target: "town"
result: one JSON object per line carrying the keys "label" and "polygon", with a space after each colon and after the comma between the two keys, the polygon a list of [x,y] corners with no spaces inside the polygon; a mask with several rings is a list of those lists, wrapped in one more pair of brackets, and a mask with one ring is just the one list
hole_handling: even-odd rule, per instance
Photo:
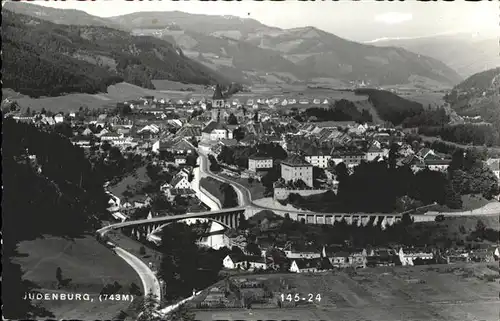
{"label": "town", "polygon": [[472,5],[456,3],[446,10],[433,3],[414,3],[403,12],[387,12],[382,3],[372,6],[333,2],[299,3],[248,2],[239,4],[190,2],[126,3],[42,2],[36,3],[2,2],[2,147],[3,295],[2,317],[7,320],[58,319],[146,321],[273,320],[361,320],[384,321],[417,320],[453,321],[498,320],[500,201],[500,69],[496,35],[491,33],[498,20],[491,2]]}
{"label": "town", "polygon": [[[132,185],[135,180],[122,176],[114,177],[106,185],[109,201],[109,212],[115,222],[130,222],[174,215],[177,221],[185,216],[198,224],[211,216],[211,223],[197,244],[218,249],[228,247],[232,252],[223,258],[223,267],[227,269],[260,270],[284,270],[269,254],[276,251],[284,255],[286,270],[299,273],[325,270],[334,268],[406,265],[478,260],[487,262],[498,259],[498,248],[494,243],[486,247],[469,242],[451,247],[423,244],[394,244],[371,248],[354,246],[350,241],[323,243],[313,238],[304,242],[304,238],[280,235],[284,219],[293,224],[312,224],[336,226],[350,225],[385,229],[394,224],[406,220],[418,222],[444,220],[439,208],[461,208],[461,199],[447,193],[445,182],[440,191],[437,180],[458,162],[475,162],[471,153],[450,155],[423,143],[410,129],[347,121],[314,121],[314,116],[300,123],[294,117],[299,109],[306,111],[337,103],[328,97],[261,97],[241,102],[237,99],[227,99],[220,86],[216,86],[212,97],[199,100],[175,101],[149,96],[120,103],[112,110],[88,110],[83,108],[64,114],[53,114],[49,111],[19,113],[14,106],[8,117],[65,135],[75,145],[83,148],[90,155],[105,154],[104,162],[120,164],[122,159],[140,159],[139,163],[149,183]],[[408,179],[418,180],[421,186],[412,185],[417,191],[408,190],[406,194],[383,192],[390,197],[404,196],[409,200],[394,207],[393,200],[381,195],[377,204],[370,204],[369,195],[375,195],[385,183],[371,189],[366,184],[377,175],[382,179],[397,184],[386,170],[392,166]],[[483,161],[499,181],[500,159],[489,158]],[[157,223],[147,234],[147,239],[157,245],[161,240],[158,236],[161,224]],[[366,206],[340,198],[342,191],[366,199]],[[498,203],[491,203],[476,212],[485,214],[498,212]],[[477,191],[498,199],[498,186],[491,190]],[[355,191],[349,191],[345,180],[359,176],[353,183]],[[36,154],[29,159],[36,164]],[[431,191],[432,195],[425,195],[424,190]],[[418,195],[413,200],[407,195]]]}

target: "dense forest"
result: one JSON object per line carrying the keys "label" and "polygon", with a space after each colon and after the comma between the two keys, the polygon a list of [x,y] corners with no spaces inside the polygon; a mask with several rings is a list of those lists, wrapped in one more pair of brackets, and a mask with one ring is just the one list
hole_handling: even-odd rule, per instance
{"label": "dense forest", "polygon": [[331,105],[327,108],[321,108],[317,107],[309,108],[299,114],[294,118],[298,121],[316,121],[320,122],[325,121],[354,121],[358,123],[365,123],[373,121],[371,114],[367,110],[359,111],[353,102],[345,99],[340,99],[342,100],[335,101],[335,103]]}
{"label": "dense forest", "polygon": [[73,146],[68,139],[54,132],[46,132],[28,124],[18,123],[11,119],[3,119],[3,126],[3,173],[3,190],[2,207],[3,229],[3,280],[9,280],[2,283],[2,291],[11,294],[3,299],[3,315],[9,318],[18,319],[40,317],[45,312],[36,306],[29,306],[29,302],[21,299],[24,291],[28,291],[32,287],[21,279],[22,274],[20,266],[11,262],[11,258],[16,255],[16,244],[23,240],[33,239],[44,234],[61,235],[69,237],[76,236],[93,229],[99,222],[100,214],[104,214],[108,199],[103,188],[103,181],[99,174],[94,171],[81,148]]}
{"label": "dense forest", "polygon": [[470,124],[460,124],[456,125],[434,126],[425,126],[419,128],[419,133],[426,136],[438,136],[447,141],[463,144],[471,144],[479,146],[485,145],[488,146],[496,146],[500,145],[500,136],[498,131],[495,127],[490,125]]}
{"label": "dense forest", "polygon": [[407,118],[416,116],[424,111],[422,104],[405,99],[388,91],[373,89],[358,89],[354,92],[359,95],[368,95],[368,100],[375,108],[380,117],[385,121],[389,121],[395,125],[399,125]]}
{"label": "dense forest", "polygon": [[203,84],[228,83],[224,77],[204,66],[185,57],[181,51],[168,42],[152,37],[132,36],[128,33],[104,27],[67,25],[63,26],[23,15],[4,10],[2,27],[3,57],[2,71],[3,77],[3,86],[30,96],[53,96],[73,92],[93,93],[105,91],[108,85],[123,81],[147,88],[154,88],[151,79],[165,79],[187,83]]}

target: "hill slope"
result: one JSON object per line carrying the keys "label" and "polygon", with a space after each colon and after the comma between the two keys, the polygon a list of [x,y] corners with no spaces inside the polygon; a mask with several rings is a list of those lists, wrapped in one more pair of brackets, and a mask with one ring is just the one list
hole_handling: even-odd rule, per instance
{"label": "hill slope", "polygon": [[452,91],[444,98],[458,114],[468,116],[480,116],[485,121],[493,123],[496,127],[500,129],[500,67],[482,72],[473,75],[458,85],[454,87]]}
{"label": "hill slope", "polygon": [[17,14],[7,10],[3,10],[2,38],[3,42],[3,86],[11,88],[22,93],[34,96],[45,95],[58,95],[70,92],[82,92],[93,93],[106,90],[107,86],[124,80],[143,87],[154,88],[151,79],[163,79],[202,84],[221,82],[227,82],[225,78],[206,67],[184,56],[181,50],[169,43],[153,37],[135,37],[126,32],[104,27],[88,26],[63,26],[28,16]]}
{"label": "hill slope", "polygon": [[498,54],[498,39],[492,38],[479,38],[466,34],[458,34],[454,35],[443,35],[439,36],[410,39],[395,39],[383,40],[372,43],[377,46],[392,46],[404,48],[410,51],[437,59],[446,62],[446,64],[455,70],[463,77],[468,77],[476,73],[495,67],[500,66],[500,57]]}
{"label": "hill slope", "polygon": [[[415,54],[399,48],[381,48],[348,41],[326,32],[310,27],[285,30],[267,26],[253,19],[243,19],[238,17],[191,14],[173,11],[175,12],[139,12],[126,15],[108,18],[109,26],[117,26],[136,35],[148,35],[167,40],[178,45],[188,57],[192,58],[215,70],[240,81],[246,81],[254,83],[307,83],[316,82],[351,83],[363,81],[372,85],[414,84],[415,79],[434,81],[449,87],[463,80],[458,74],[441,62],[434,59]],[[22,4],[26,13],[43,19],[52,15],[39,16],[39,6],[28,4]],[[82,20],[86,23],[92,20],[80,18]],[[105,18],[98,18],[98,24]],[[74,23],[68,20],[63,23]]]}

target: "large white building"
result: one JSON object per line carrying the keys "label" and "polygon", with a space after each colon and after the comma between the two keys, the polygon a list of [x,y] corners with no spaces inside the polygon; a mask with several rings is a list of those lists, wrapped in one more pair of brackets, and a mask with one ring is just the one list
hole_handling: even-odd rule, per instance
{"label": "large white building", "polygon": [[299,179],[305,182],[306,186],[313,187],[313,165],[307,162],[298,155],[291,155],[285,160],[281,162],[281,176],[286,182],[291,181],[295,181]]}
{"label": "large white building", "polygon": [[273,167],[273,159],[270,157],[268,157],[250,156],[248,159],[248,167],[249,171],[255,172],[260,169],[268,169]]}
{"label": "large white building", "polygon": [[305,160],[312,165],[321,168],[326,168],[328,167],[328,163],[331,158],[331,155],[326,155],[319,154],[315,155],[307,155],[305,156]]}
{"label": "large white building", "polygon": [[202,131],[202,140],[206,140],[213,141],[224,139],[233,139],[233,131],[231,130],[223,124],[222,123],[211,121]]}

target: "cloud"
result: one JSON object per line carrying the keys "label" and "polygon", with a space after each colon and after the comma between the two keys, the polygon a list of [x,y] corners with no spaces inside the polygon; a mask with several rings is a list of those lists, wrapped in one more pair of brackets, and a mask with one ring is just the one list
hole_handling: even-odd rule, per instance
{"label": "cloud", "polygon": [[375,16],[375,21],[380,22],[387,24],[399,24],[413,19],[413,15],[410,13],[392,12],[389,12]]}

